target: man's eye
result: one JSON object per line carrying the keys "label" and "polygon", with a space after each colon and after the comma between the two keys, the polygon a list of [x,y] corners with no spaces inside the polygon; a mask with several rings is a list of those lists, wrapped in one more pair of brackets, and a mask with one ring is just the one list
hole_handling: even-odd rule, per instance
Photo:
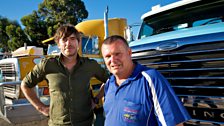
{"label": "man's eye", "polygon": [[115,53],[115,56],[119,56],[121,54],[119,53]]}
{"label": "man's eye", "polygon": [[65,42],[67,41],[67,38],[64,38],[62,39],[64,43]]}
{"label": "man's eye", "polygon": [[104,57],[107,59],[108,59],[111,57],[109,56]]}
{"label": "man's eye", "polygon": [[70,40],[75,40],[77,38],[75,37],[71,37]]}

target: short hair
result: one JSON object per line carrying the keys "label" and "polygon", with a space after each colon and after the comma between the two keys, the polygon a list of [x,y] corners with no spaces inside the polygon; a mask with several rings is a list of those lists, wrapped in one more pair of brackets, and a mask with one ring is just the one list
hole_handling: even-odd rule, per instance
{"label": "short hair", "polygon": [[59,39],[68,37],[72,34],[74,34],[78,41],[80,41],[80,33],[78,31],[73,25],[69,24],[65,24],[65,25],[60,26],[57,30],[54,36],[54,39],[57,44],[58,44],[59,40]]}
{"label": "short hair", "polygon": [[103,44],[111,44],[117,40],[121,40],[124,44],[125,45],[126,45],[128,49],[129,47],[127,40],[123,37],[118,35],[114,35],[107,37],[103,42]]}

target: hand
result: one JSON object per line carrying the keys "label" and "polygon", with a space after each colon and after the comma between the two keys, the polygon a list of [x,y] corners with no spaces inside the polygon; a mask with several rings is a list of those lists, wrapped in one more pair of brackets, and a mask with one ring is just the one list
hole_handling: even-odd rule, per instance
{"label": "hand", "polygon": [[183,123],[179,123],[181,124],[177,124],[176,126],[184,126]]}
{"label": "hand", "polygon": [[42,106],[37,109],[37,110],[43,114],[43,115],[48,116],[49,116],[49,106],[45,106],[47,105],[43,106]]}

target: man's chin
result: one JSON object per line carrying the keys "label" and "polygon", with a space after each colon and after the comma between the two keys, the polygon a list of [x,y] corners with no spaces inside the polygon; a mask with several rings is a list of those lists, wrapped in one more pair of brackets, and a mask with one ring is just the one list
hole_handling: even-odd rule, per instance
{"label": "man's chin", "polygon": [[75,53],[66,53],[66,56],[71,57],[75,55]]}
{"label": "man's chin", "polygon": [[119,73],[119,71],[117,70],[113,70],[111,73],[115,75],[118,75]]}

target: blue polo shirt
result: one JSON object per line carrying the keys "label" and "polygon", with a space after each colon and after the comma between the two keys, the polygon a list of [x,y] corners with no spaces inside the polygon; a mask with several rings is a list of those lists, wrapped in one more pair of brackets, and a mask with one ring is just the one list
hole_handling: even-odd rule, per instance
{"label": "blue polo shirt", "polygon": [[105,85],[105,96],[104,109],[106,117],[105,122],[105,126],[175,126],[175,125],[190,119],[190,117],[188,113],[176,95],[168,82],[159,72],[154,69],[151,69],[136,63],[136,66],[131,76],[118,87],[115,83],[115,77],[112,75]]}

